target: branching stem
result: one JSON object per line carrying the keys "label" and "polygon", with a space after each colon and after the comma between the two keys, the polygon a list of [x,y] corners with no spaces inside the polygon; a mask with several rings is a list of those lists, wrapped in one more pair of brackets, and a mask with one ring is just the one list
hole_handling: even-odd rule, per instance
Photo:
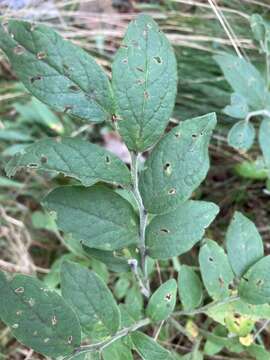
{"label": "branching stem", "polygon": [[141,154],[139,153],[131,152],[131,174],[133,183],[132,192],[137,204],[139,212],[139,248],[141,259],[141,267],[143,276],[141,288],[143,294],[147,297],[151,296],[150,295],[149,283],[147,271],[147,262],[146,260],[147,256],[145,242],[145,232],[147,224],[148,216],[146,209],[144,207],[141,195],[139,190],[138,173],[138,169],[139,159]]}
{"label": "branching stem", "polygon": [[150,324],[150,319],[146,318],[144,319],[139,321],[127,328],[122,329],[119,331],[112,337],[108,339],[98,343],[89,345],[83,345],[75,349],[73,353],[70,355],[64,358],[63,360],[69,360],[75,355],[91,352],[98,352],[103,350],[110,345],[116,341],[139,329],[140,328]]}

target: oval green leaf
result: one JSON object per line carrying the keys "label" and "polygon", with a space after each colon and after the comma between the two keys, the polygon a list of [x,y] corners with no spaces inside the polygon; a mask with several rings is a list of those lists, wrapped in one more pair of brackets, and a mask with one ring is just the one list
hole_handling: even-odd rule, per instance
{"label": "oval green leaf", "polygon": [[196,273],[191,267],[186,265],[182,265],[178,277],[178,286],[179,296],[184,309],[184,310],[189,311],[194,309],[198,307],[202,303],[203,297],[203,287],[201,281],[199,277]]}
{"label": "oval green leaf", "polygon": [[244,120],[236,123],[230,130],[228,136],[228,141],[229,145],[241,151],[246,151],[250,149],[253,144],[255,137],[256,133],[253,124]]}
{"label": "oval green leaf", "polygon": [[117,106],[117,115],[120,117],[118,123],[119,131],[129,149],[137,151],[143,151],[147,149],[151,146],[158,140],[165,129],[173,109],[176,94],[177,82],[177,73],[175,56],[169,42],[163,33],[159,30],[158,26],[153,19],[149,16],[142,14],[130,23],[122,44],[116,55],[112,69],[112,80]]}

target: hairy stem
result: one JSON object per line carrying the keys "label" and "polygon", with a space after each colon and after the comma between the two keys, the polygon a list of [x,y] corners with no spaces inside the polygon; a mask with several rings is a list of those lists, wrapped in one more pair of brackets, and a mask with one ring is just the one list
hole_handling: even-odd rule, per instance
{"label": "hairy stem", "polygon": [[147,271],[147,263],[146,258],[147,258],[145,242],[145,231],[147,224],[148,215],[146,210],[144,207],[141,195],[139,190],[138,177],[138,168],[140,153],[131,152],[131,173],[133,184],[132,192],[137,204],[139,212],[139,248],[141,259],[141,267],[143,275],[142,284],[142,292],[146,297],[150,297],[150,292]]}
{"label": "hairy stem", "polygon": [[72,358],[75,355],[91,352],[98,352],[103,350],[114,342],[131,333],[134,332],[140,328],[150,324],[150,319],[146,318],[144,319],[139,321],[127,328],[124,328],[119,331],[112,337],[108,339],[98,343],[89,345],[83,345],[75,349],[73,353],[70,355],[64,358],[63,360],[68,360]]}

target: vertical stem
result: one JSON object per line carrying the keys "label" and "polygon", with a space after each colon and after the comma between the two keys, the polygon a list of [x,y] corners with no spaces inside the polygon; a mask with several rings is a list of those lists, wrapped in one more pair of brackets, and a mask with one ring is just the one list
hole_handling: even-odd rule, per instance
{"label": "vertical stem", "polygon": [[148,215],[146,210],[144,207],[141,195],[139,190],[138,177],[138,165],[139,161],[140,153],[131,152],[131,173],[133,184],[132,192],[136,201],[138,207],[139,213],[139,248],[141,259],[141,266],[143,277],[142,281],[143,285],[143,294],[147,297],[149,297],[150,293],[148,277],[147,270],[147,263],[146,258],[147,258],[145,242],[145,230],[147,225]]}

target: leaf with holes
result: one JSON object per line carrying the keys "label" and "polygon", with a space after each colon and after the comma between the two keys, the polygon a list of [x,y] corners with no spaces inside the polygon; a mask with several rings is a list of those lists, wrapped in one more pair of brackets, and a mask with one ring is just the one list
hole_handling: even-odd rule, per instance
{"label": "leaf with holes", "polygon": [[150,256],[159,259],[164,259],[180,255],[190,250],[203,236],[206,228],[209,226],[216,216],[219,210],[218,206],[209,202],[189,200],[180,205],[174,210],[166,214],[155,216],[146,229],[146,245]]}
{"label": "leaf with holes", "polygon": [[170,279],[161,285],[153,294],[150,299],[146,309],[146,314],[149,318],[155,322],[167,319],[173,311],[175,307],[176,302],[177,290],[177,283],[174,279]]}
{"label": "leaf with holes", "polygon": [[5,52],[18,76],[28,90],[37,98],[59,112],[66,112],[71,115],[79,118],[93,122],[102,122],[110,119],[114,113],[114,104],[112,90],[107,76],[103,69],[96,63],[94,59],[83,50],[64,39],[57,33],[47,26],[41,25],[34,25],[26,21],[9,20],[7,29],[0,23],[0,47]]}
{"label": "leaf with holes", "polygon": [[214,56],[214,58],[222,70],[226,79],[229,83],[234,91],[240,95],[245,98],[248,104],[253,110],[257,110],[262,109],[265,107],[267,96],[267,92],[266,85],[264,79],[258,70],[249,62],[242,58],[229,54],[224,54],[220,55]]}
{"label": "leaf with holes", "polygon": [[226,246],[230,263],[235,274],[240,277],[246,272],[249,267],[264,256],[264,249],[262,239],[258,231],[253,222],[239,212],[236,212],[233,217],[226,234]]}
{"label": "leaf with holes", "polygon": [[229,145],[241,151],[246,151],[250,149],[253,144],[255,137],[256,133],[253,124],[244,120],[236,123],[230,130],[228,134],[228,141]]}
{"label": "leaf with holes", "polygon": [[170,131],[156,146],[146,161],[144,170],[140,178],[140,189],[143,197],[143,201],[146,208],[150,213],[158,214],[170,211],[189,198],[193,192],[205,178],[209,168],[209,162],[208,147],[211,135],[216,123],[216,116],[213,112],[203,116],[184,121]]}
{"label": "leaf with holes", "polygon": [[171,353],[158,344],[155,340],[144,334],[140,332],[135,332],[130,335],[132,341],[136,350],[143,360],[173,360],[173,357]]}
{"label": "leaf with holes", "polygon": [[92,271],[77,264],[65,261],[61,267],[61,288],[63,296],[77,314],[83,330],[85,333],[90,335],[96,339],[104,337],[113,334],[118,330],[120,323],[120,313],[117,305],[110,291],[102,279]]}
{"label": "leaf with holes", "polygon": [[109,270],[116,272],[125,272],[130,271],[130,267],[128,263],[128,259],[123,256],[118,255],[113,251],[108,251],[91,248],[87,247],[88,246],[83,245],[83,249],[86,254],[90,257],[95,259],[105,264]]}
{"label": "leaf with holes", "polygon": [[118,125],[120,133],[129,149],[142,152],[150,147],[158,140],[165,129],[173,109],[176,94],[177,80],[176,60],[173,51],[169,42],[163,33],[159,30],[158,26],[152,18],[146,15],[140,15],[129,24],[127,32],[114,60],[112,70],[112,80],[116,101],[117,114],[119,117]]}
{"label": "leaf with holes", "polygon": [[182,265],[178,277],[178,286],[179,296],[184,309],[184,310],[188,311],[194,309],[200,305],[203,299],[203,287],[200,278],[192,268],[192,267],[186,265]]}
{"label": "leaf with holes", "polygon": [[46,356],[52,357],[63,356],[72,353],[73,350],[80,345],[81,339],[81,329],[77,318],[74,312],[66,303],[61,296],[45,287],[43,283],[36,279],[25,275],[17,275],[10,281],[7,280],[3,272],[0,271],[0,293],[5,295],[0,297],[0,317],[2,321],[10,327],[14,336],[25,345]]}
{"label": "leaf with holes", "polygon": [[137,243],[138,239],[138,220],[133,208],[126,200],[104,185],[95,185],[88,188],[77,186],[73,186],[59,187],[48,194],[44,200],[43,204],[47,210],[56,213],[56,222],[61,230],[72,235],[76,240],[81,242],[86,246],[102,250],[116,250]]}
{"label": "leaf with holes", "polygon": [[270,303],[270,279],[269,275],[270,263],[270,255],[261,259],[249,268],[249,269],[243,276],[240,283],[239,288],[239,294],[242,300],[254,305],[261,304]]}
{"label": "leaf with holes", "polygon": [[231,96],[231,104],[226,106],[223,111],[224,111],[225,114],[234,118],[238,118],[241,119],[245,118],[248,114],[249,112],[249,108],[245,98],[239,94],[237,93],[233,93]]}
{"label": "leaf with holes", "polygon": [[265,163],[269,171],[270,171],[270,148],[269,144],[270,134],[270,119],[268,118],[264,118],[260,125],[259,132],[259,144],[262,151]]}
{"label": "leaf with holes", "polygon": [[215,300],[220,300],[226,298],[230,296],[230,292],[229,287],[233,280],[234,276],[228,260],[227,256],[222,248],[215,242],[207,239],[205,243],[200,250],[199,257],[200,268],[203,282],[210,296]]}
{"label": "leaf with holes", "polygon": [[26,148],[21,153],[17,153],[8,163],[6,167],[7,176],[12,176],[20,169],[24,167],[64,174],[66,176],[72,177],[78,180],[85,186],[89,186],[100,181],[128,186],[131,181],[130,174],[126,165],[121,160],[111,153],[99,146],[79,139],[71,138],[62,138],[61,141],[50,139],[40,140]]}

